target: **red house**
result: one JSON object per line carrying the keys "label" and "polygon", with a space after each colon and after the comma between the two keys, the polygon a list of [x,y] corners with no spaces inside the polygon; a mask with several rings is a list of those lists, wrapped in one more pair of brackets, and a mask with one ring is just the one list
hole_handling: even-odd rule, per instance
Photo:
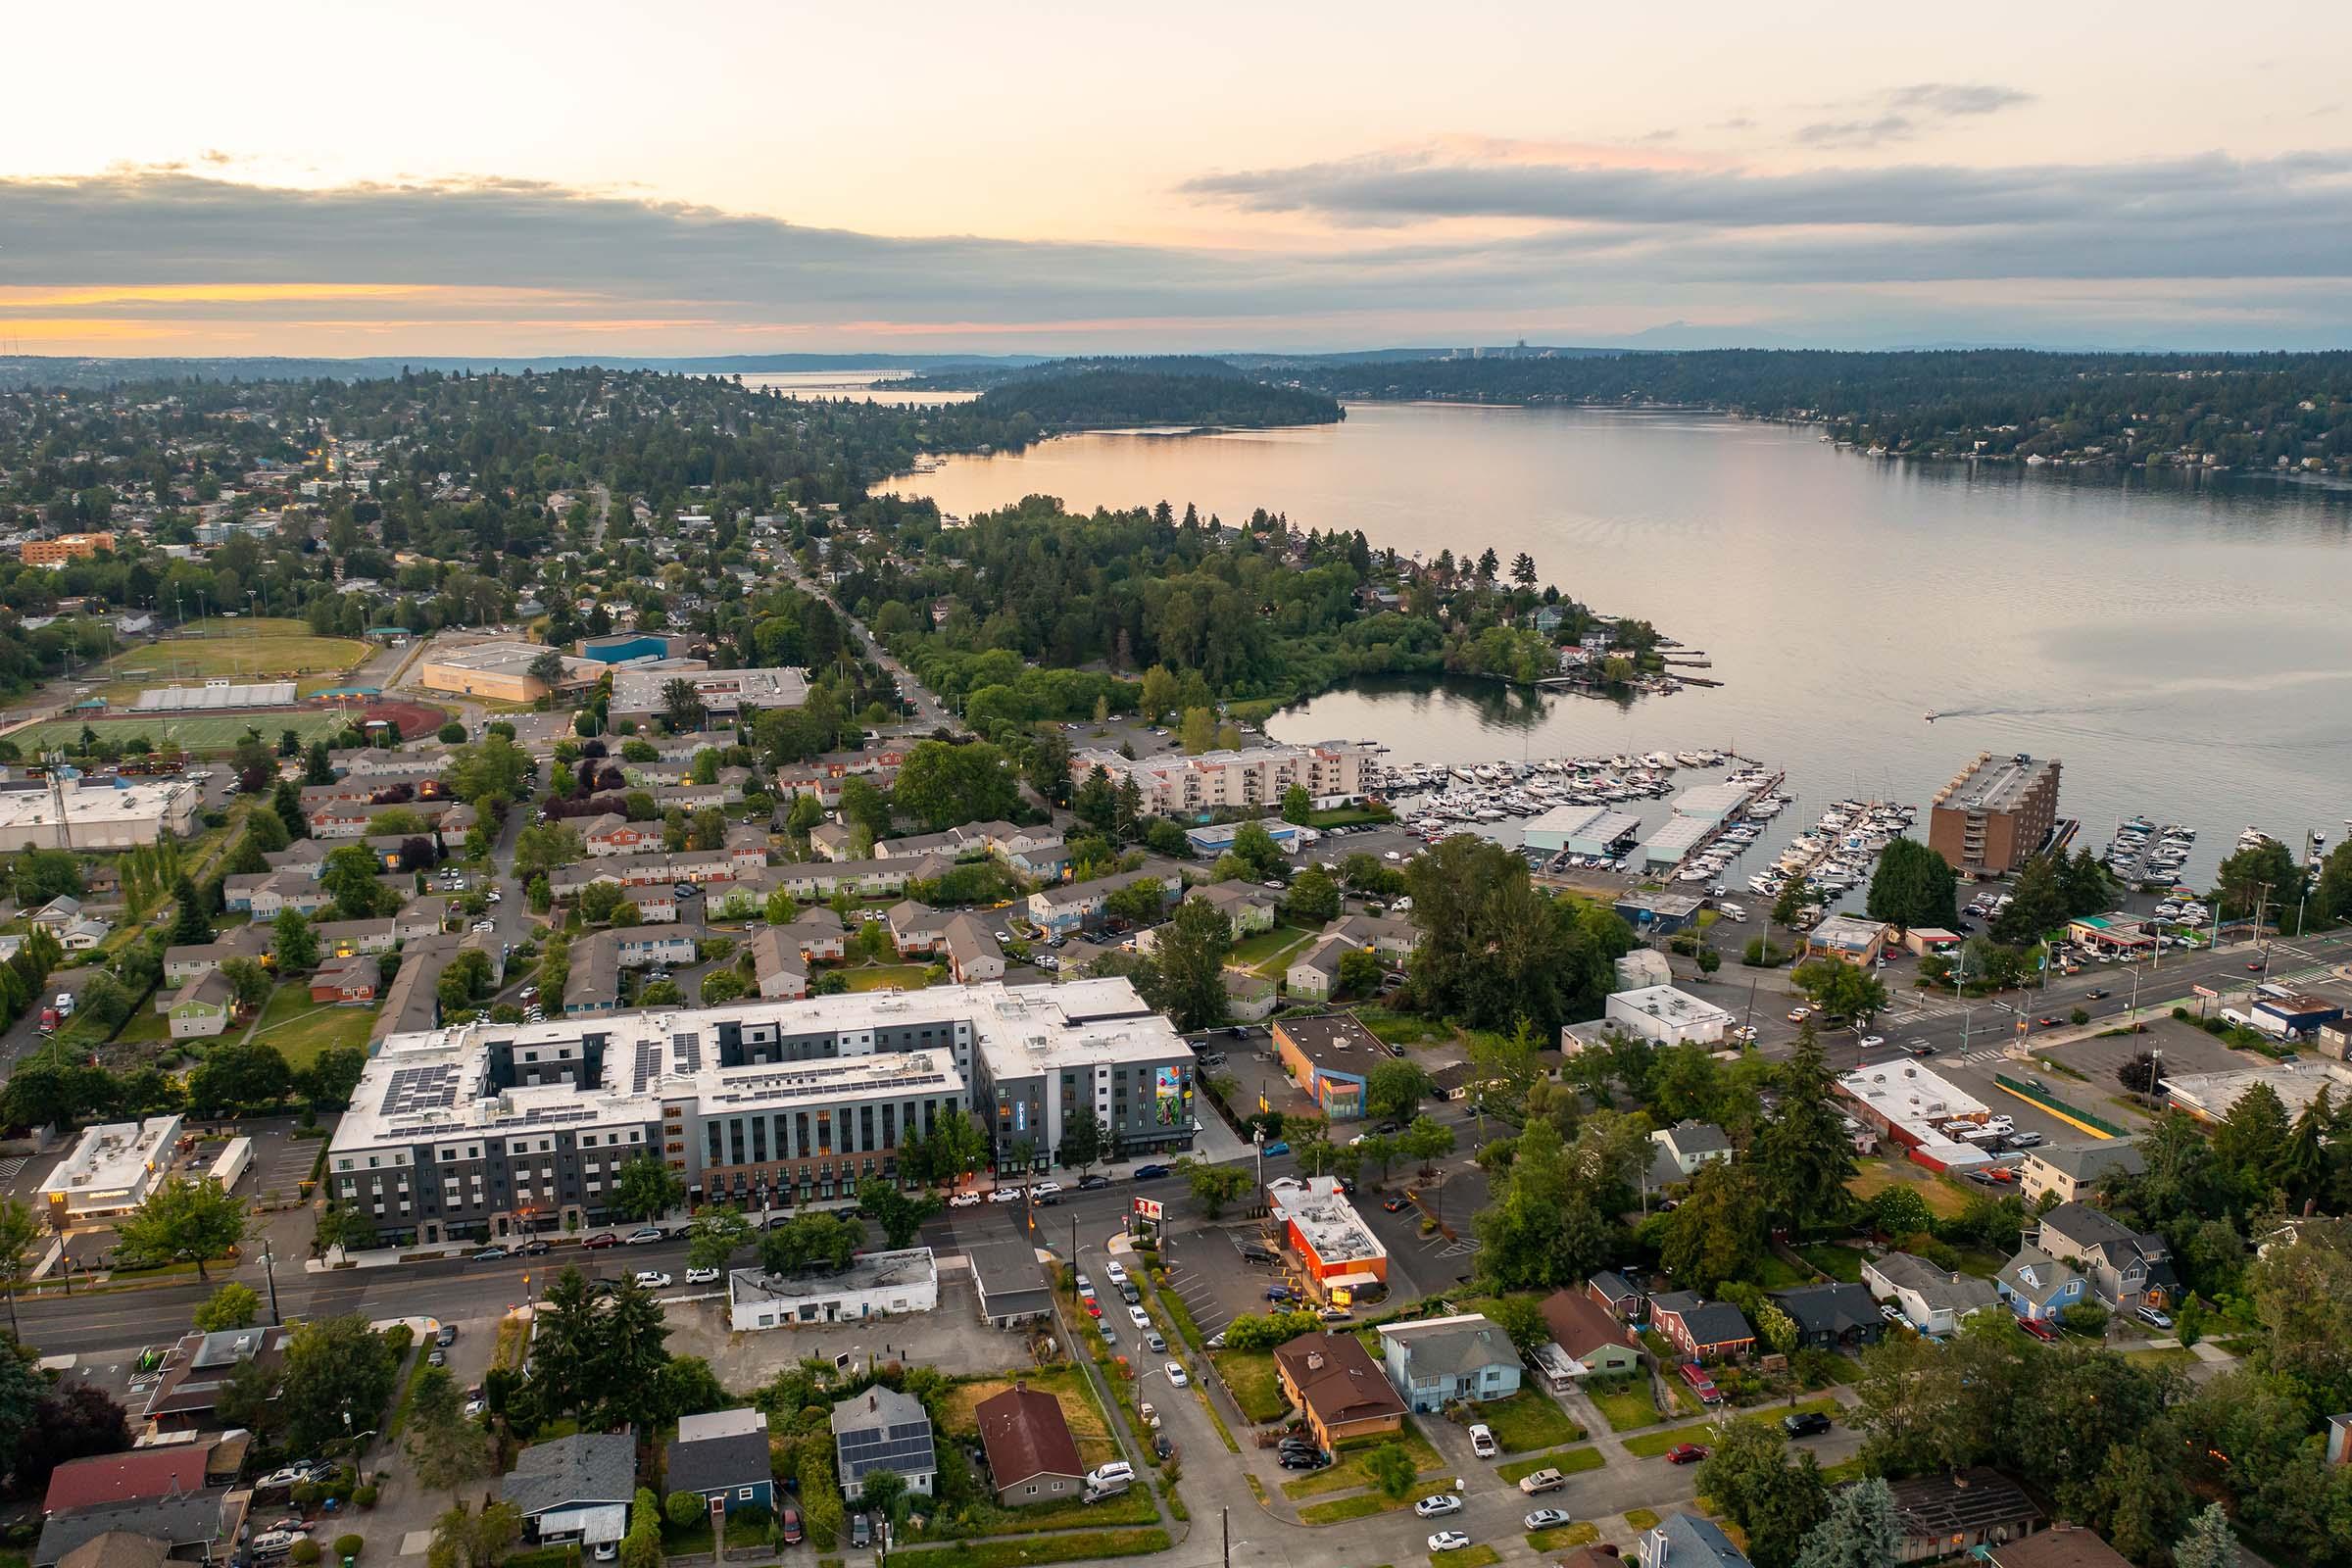
{"label": "red house", "polygon": [[315,1004],[368,1004],[374,1003],[380,988],[380,968],[374,956],[359,955],[332,961],[315,973],[310,984],[310,998]]}

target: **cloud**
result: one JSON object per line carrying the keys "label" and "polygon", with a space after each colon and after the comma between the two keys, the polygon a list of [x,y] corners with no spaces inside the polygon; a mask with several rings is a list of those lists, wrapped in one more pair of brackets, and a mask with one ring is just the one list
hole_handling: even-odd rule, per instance
{"label": "cloud", "polygon": [[1999,85],[1928,82],[1893,88],[1865,102],[1871,112],[1855,118],[1813,122],[1799,127],[1794,138],[1802,144],[1827,147],[1869,146],[1909,139],[1948,119],[1984,116],[2035,102],[2033,94]]}
{"label": "cloud", "polygon": [[866,345],[1061,348],[1346,346],[1546,334],[1551,342],[1629,334],[1662,321],[1745,322],[1788,341],[2082,340],[2068,318],[2101,321],[2120,343],[2347,344],[2352,327],[2352,154],[1973,169],[1935,165],[1772,173],[1702,167],[1669,153],[1516,144],[1457,144],[1445,150],[1200,176],[1184,193],[1250,212],[1304,213],[1345,226],[1319,247],[1247,250],[871,235],[616,192],[498,178],[306,189],[263,186],[178,170],[122,170],[84,179],[0,179],[0,336],[115,353],[137,341],[216,352],[686,352]]}

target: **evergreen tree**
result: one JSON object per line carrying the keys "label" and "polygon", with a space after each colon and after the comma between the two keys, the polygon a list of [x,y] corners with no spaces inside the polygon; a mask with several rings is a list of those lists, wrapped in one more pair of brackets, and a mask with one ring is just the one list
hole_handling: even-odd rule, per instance
{"label": "evergreen tree", "polygon": [[1895,1568],[1901,1537],[1895,1518],[1890,1491],[1884,1478],[1872,1477],[1831,1495],[1828,1515],[1806,1537],[1796,1558],[1795,1568]]}
{"label": "evergreen tree", "polygon": [[1852,1201],[1845,1188],[1855,1171],[1853,1145],[1831,1099],[1831,1078],[1820,1044],[1808,1020],[1788,1062],[1779,1071],[1783,1099],[1778,1112],[1759,1127],[1752,1152],[1766,1203],[1774,1217],[1794,1232],[1809,1231],[1841,1217]]}
{"label": "evergreen tree", "polygon": [[2239,1558],[2236,1542],[2224,1506],[2217,1500],[2192,1518],[2189,1533],[2175,1545],[2173,1553],[2174,1568],[2237,1568]]}
{"label": "evergreen tree", "polygon": [[214,928],[198,893],[187,876],[183,874],[175,882],[172,890],[175,911],[169,941],[169,946],[191,946],[207,944],[214,940]]}

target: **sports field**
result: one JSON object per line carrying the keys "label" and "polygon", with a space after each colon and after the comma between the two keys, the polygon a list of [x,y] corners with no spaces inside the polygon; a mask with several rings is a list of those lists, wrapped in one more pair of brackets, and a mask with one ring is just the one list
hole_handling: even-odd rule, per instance
{"label": "sports field", "polygon": [[119,708],[129,708],[141,689],[163,685],[196,683],[211,677],[249,681],[297,679],[304,695],[333,680],[303,678],[339,676],[365,661],[371,649],[358,640],[314,635],[303,620],[266,617],[213,618],[195,622],[156,643],[128,649],[111,658],[101,669],[103,683],[95,693]]}
{"label": "sports field", "polygon": [[[248,727],[257,728],[273,748],[283,730],[294,729],[306,745],[313,739],[330,739],[349,725],[354,716],[350,711],[308,708],[250,711],[238,714],[116,716],[88,719],[88,727],[99,737],[119,744],[142,735],[159,749],[171,741],[191,752],[227,752],[243,739]],[[59,719],[41,722],[8,734],[26,758],[48,749],[77,750],[84,720]]]}

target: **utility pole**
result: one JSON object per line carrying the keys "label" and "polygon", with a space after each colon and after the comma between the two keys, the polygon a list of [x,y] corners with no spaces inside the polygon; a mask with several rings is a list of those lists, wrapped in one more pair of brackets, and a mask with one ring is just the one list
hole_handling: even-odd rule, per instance
{"label": "utility pole", "polygon": [[264,1264],[271,1316],[273,1326],[282,1326],[282,1318],[274,1284],[273,1254],[270,1244],[266,1239],[261,1259]]}
{"label": "utility pole", "polygon": [[1231,1545],[1229,1509],[1220,1507],[1220,1519],[1222,1543],[1222,1554],[1224,1568],[1231,1568]]}

